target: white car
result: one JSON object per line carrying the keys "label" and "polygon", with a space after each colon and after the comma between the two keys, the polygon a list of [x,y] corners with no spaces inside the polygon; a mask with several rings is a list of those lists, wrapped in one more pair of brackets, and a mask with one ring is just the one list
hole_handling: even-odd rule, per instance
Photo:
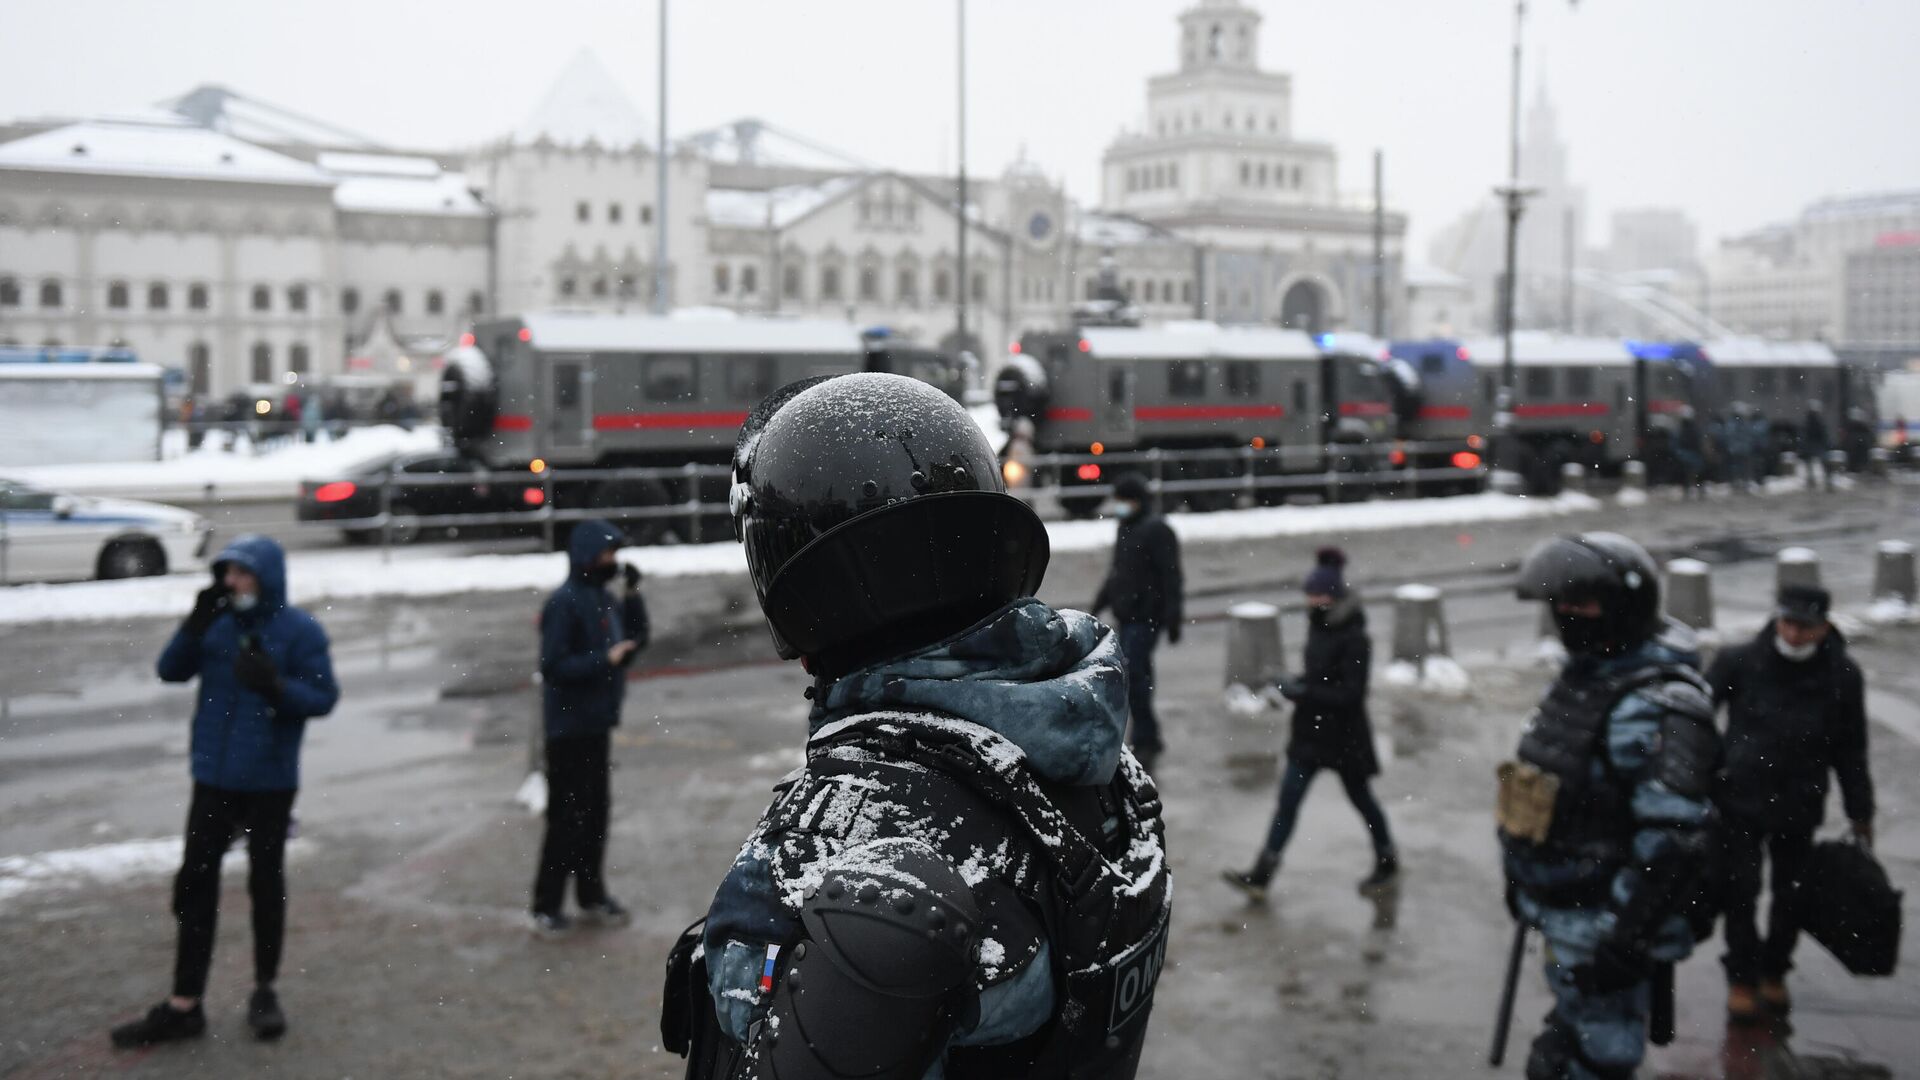
{"label": "white car", "polygon": [[155,575],[202,565],[211,540],[212,528],[204,517],[182,509],[144,501],[85,497],[45,491],[0,477],[0,584]]}

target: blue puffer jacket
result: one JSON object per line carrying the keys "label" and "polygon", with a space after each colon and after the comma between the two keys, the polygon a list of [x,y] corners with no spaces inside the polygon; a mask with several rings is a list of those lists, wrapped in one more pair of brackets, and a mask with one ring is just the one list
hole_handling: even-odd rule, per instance
{"label": "blue puffer jacket", "polygon": [[570,568],[568,581],[548,597],[540,617],[541,651],[545,732],[549,740],[603,733],[618,725],[625,689],[625,669],[608,663],[607,652],[617,642],[630,639],[645,647],[649,631],[645,607],[636,593],[618,602],[605,586],[589,577],[592,565],[604,552],[626,543],[618,529],[605,521],[589,520],[574,527],[569,546]]}
{"label": "blue puffer jacket", "polygon": [[[299,754],[306,721],[330,713],[339,698],[324,630],[311,615],[287,604],[284,554],[278,543],[262,535],[236,537],[215,559],[212,570],[217,581],[230,563],[250,571],[260,582],[259,604],[248,612],[224,611],[199,638],[178,630],[156,664],[159,676],[169,683],[201,678],[191,740],[192,776],[200,783],[235,791],[281,791],[299,788]],[[256,642],[273,661],[283,684],[279,701],[271,701],[241,685],[234,673],[234,661],[249,642]]]}

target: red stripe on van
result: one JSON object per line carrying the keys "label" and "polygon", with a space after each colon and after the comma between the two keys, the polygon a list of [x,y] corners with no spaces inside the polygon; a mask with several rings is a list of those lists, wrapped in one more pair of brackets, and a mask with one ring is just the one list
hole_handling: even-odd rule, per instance
{"label": "red stripe on van", "polygon": [[532,430],[534,425],[532,416],[523,414],[498,414],[493,421],[493,430],[499,432],[522,432]]}
{"label": "red stripe on van", "polygon": [[1417,414],[1419,419],[1450,420],[1465,420],[1471,418],[1471,408],[1467,406],[1421,406]]}
{"label": "red stripe on van", "polygon": [[1610,406],[1603,403],[1591,402],[1574,403],[1516,405],[1514,411],[1515,417],[1540,418],[1561,418],[1577,416],[1602,415],[1610,413]]}
{"label": "red stripe on van", "polygon": [[1045,419],[1058,422],[1090,422],[1093,418],[1093,412],[1090,408],[1067,407],[1055,407],[1046,409]]}
{"label": "red stripe on van", "polygon": [[1657,414],[1677,414],[1687,407],[1687,403],[1683,400],[1665,399],[1657,399],[1648,401],[1648,411]]}
{"label": "red stripe on van", "polygon": [[1285,407],[1278,405],[1250,405],[1246,406],[1175,406],[1139,407],[1135,409],[1135,419],[1142,421],[1274,419],[1286,416]]}
{"label": "red stripe on van", "polygon": [[747,412],[699,412],[695,413],[640,413],[596,414],[593,419],[593,430],[600,431],[674,428],[738,428],[747,418]]}
{"label": "red stripe on van", "polygon": [[1373,417],[1386,416],[1390,414],[1390,404],[1383,402],[1344,402],[1339,407],[1339,413],[1343,416]]}

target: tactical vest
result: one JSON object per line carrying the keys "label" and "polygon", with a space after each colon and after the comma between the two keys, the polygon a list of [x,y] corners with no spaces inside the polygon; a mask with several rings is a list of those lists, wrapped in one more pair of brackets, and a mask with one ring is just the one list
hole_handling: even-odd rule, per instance
{"label": "tactical vest", "polygon": [[[1678,793],[1691,796],[1706,792],[1712,774],[1714,738],[1710,689],[1695,668],[1676,662],[1659,662],[1600,677],[1560,675],[1540,703],[1522,735],[1518,759],[1557,779],[1559,787],[1548,837],[1537,847],[1536,855],[1554,859],[1590,861],[1613,867],[1628,860],[1635,826],[1631,805],[1634,788],[1645,776],[1618,776],[1606,747],[1609,716],[1624,698],[1635,692],[1654,693],[1668,716],[1648,769]],[[1509,845],[1526,843],[1508,836]]]}
{"label": "tactical vest", "polygon": [[[981,726],[931,714],[873,713],[823,727],[808,744],[808,764],[770,807],[763,832],[777,889],[798,876],[799,866],[782,864],[811,837],[839,835],[872,823],[855,796],[861,782],[883,775],[888,812],[943,824],[944,838],[936,848],[955,865],[968,867],[973,892],[1002,957],[977,975],[978,990],[1015,973],[1048,944],[1056,1003],[1053,1016],[1030,1036],[1000,1047],[949,1046],[946,1056],[947,1080],[980,1080],[1011,1076],[1131,1080],[1137,1069],[1169,930],[1170,888],[1160,801],[1150,777],[1128,756],[1107,786],[1072,787],[1048,783],[1035,776],[1014,744]],[[669,991],[689,977],[670,966]]]}

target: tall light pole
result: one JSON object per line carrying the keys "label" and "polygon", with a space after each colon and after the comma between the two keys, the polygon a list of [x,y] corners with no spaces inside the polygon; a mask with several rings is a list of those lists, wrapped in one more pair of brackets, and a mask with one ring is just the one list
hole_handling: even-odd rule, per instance
{"label": "tall light pole", "polygon": [[966,96],[966,0],[957,0],[957,81],[958,129],[957,215],[956,349],[968,349],[968,306],[970,282],[967,263],[968,211]]}
{"label": "tall light pole", "polygon": [[668,251],[668,194],[670,149],[668,143],[668,52],[667,43],[668,21],[668,0],[658,0],[659,25],[658,32],[658,129],[655,230],[656,234],[653,299],[653,313],[664,315],[669,307]]}

